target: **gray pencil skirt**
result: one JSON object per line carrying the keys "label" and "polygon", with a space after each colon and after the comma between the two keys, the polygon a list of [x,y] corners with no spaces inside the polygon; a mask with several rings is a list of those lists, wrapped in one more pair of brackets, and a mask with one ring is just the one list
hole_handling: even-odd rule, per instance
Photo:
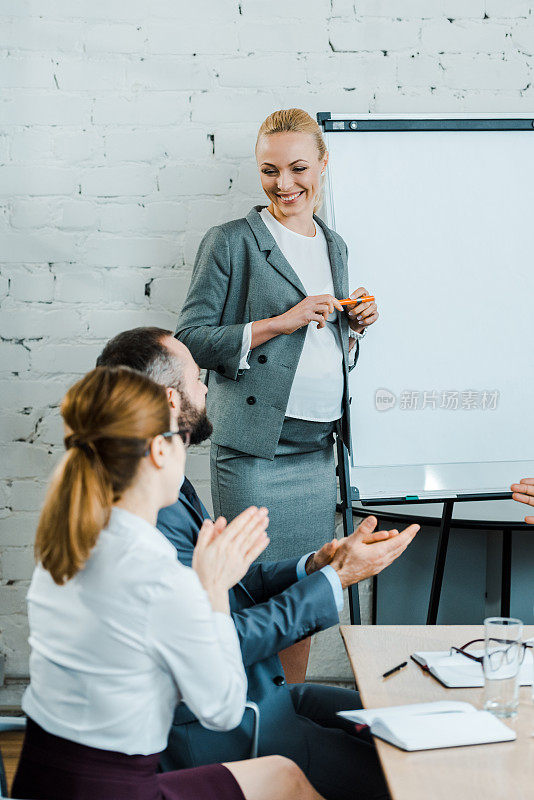
{"label": "gray pencil skirt", "polygon": [[333,445],[336,422],[321,423],[285,418],[274,460],[254,457],[229,448],[211,444],[211,484],[214,516],[223,515],[230,521],[250,505],[265,506],[269,509],[269,545],[258,561],[271,561],[300,556],[319,547],[334,536],[336,498],[337,494]]}

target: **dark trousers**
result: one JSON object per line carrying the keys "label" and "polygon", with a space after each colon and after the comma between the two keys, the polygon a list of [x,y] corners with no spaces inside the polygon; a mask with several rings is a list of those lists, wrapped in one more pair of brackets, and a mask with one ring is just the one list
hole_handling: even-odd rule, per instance
{"label": "dark trousers", "polygon": [[304,763],[299,762],[300,767],[318,792],[328,800],[355,800],[362,798],[377,800],[388,800],[389,795],[377,754],[368,728],[358,734],[354,724],[335,716],[337,711],[362,708],[358,692],[347,689],[311,684],[294,684],[289,688],[298,719],[300,734],[306,743],[307,757]]}
{"label": "dark trousers", "polygon": [[[367,728],[358,734],[354,725],[336,716],[336,711],[362,708],[358,692],[324,685],[295,684],[288,687],[294,710],[285,704],[277,724],[265,717],[260,724],[259,756],[284,755],[296,762],[319,793],[327,800],[388,800],[389,796],[374,744]],[[248,726],[227,733],[208,731],[196,721],[171,727],[168,747],[160,761],[161,768],[166,771],[216,762],[229,762],[249,758],[253,717],[248,713]]]}

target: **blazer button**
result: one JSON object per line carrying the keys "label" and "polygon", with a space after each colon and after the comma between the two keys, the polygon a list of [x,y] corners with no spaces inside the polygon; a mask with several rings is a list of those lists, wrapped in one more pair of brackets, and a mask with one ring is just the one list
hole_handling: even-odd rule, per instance
{"label": "blazer button", "polygon": [[281,686],[285,684],[285,680],[283,676],[279,675],[273,678],[273,683],[277,686]]}
{"label": "blazer button", "polygon": [[221,375],[224,375],[225,373],[225,369],[223,365],[219,365],[216,367],[216,371]]}
{"label": "blazer button", "polygon": [[267,361],[268,360],[266,355],[262,354],[258,356],[258,362],[262,364],[265,364]]}
{"label": "blazer button", "polygon": [[249,405],[254,405],[256,402],[256,398],[253,396],[249,396],[246,401]]}

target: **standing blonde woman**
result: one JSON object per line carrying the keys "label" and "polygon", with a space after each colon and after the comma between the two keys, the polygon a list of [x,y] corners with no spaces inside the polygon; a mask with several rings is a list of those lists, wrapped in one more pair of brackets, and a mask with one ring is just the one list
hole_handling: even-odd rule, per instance
{"label": "standing blonde woman", "polygon": [[[344,240],[313,213],[321,203],[321,191],[328,155],[319,126],[304,110],[292,109],[272,113],[259,128],[255,156],[268,205],[254,207],[247,216],[209,229],[200,245],[187,298],[180,315],[175,336],[188,346],[199,366],[209,370],[208,412],[213,425],[211,460],[212,494],[215,514],[231,519],[252,503],[269,507],[271,543],[265,557],[276,560],[314,550],[334,534],[336,487],[332,434],[338,430],[348,443],[349,419],[348,372],[358,353],[358,340],[378,317],[375,303],[354,305],[345,312],[337,300],[349,295],[346,246]],[[362,286],[350,296],[355,298],[367,294]]]}
{"label": "standing blonde woman", "polygon": [[176,501],[182,479],[190,430],[178,430],[172,423],[165,389],[134,370],[99,367],[70,388],[60,409],[67,427],[66,452],[52,481],[38,526],[36,544],[38,561],[28,595],[30,634],[30,683],[22,702],[29,721],[11,797],[45,800],[279,800],[290,797],[321,800],[297,766],[278,757],[157,774],[158,757],[165,746],[176,702],[183,698],[206,727],[227,731],[240,723],[245,704],[247,684],[236,631],[230,615],[228,589],[243,576],[252,560],[266,547],[267,510],[250,508],[227,528],[215,530],[212,522],[203,524],[190,568],[178,563],[175,549],[155,526],[158,510]]}

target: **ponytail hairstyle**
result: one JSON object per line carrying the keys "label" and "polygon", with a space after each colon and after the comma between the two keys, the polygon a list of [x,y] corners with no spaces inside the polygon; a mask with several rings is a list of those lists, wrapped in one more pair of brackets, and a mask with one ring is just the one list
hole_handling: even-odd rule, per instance
{"label": "ponytail hairstyle", "polygon": [[[267,117],[261,125],[258,134],[256,142],[256,150],[261,137],[284,132],[306,133],[311,135],[314,139],[318,153],[318,160],[322,160],[326,154],[327,150],[319,125],[306,111],[296,108],[276,111]],[[323,183],[321,183],[321,187],[314,204],[314,213],[318,210],[322,204],[323,200]]]}
{"label": "ponytail hairstyle", "polygon": [[67,391],[61,405],[61,413],[68,430],[65,440],[66,452],[54,473],[38,523],[35,547],[36,558],[51,575],[56,584],[62,585],[83,569],[98,538],[100,532],[108,523],[112,506],[132,483],[140,463],[152,438],[170,428],[170,412],[165,389],[140,373],[125,367],[98,367],[90,372]]}

